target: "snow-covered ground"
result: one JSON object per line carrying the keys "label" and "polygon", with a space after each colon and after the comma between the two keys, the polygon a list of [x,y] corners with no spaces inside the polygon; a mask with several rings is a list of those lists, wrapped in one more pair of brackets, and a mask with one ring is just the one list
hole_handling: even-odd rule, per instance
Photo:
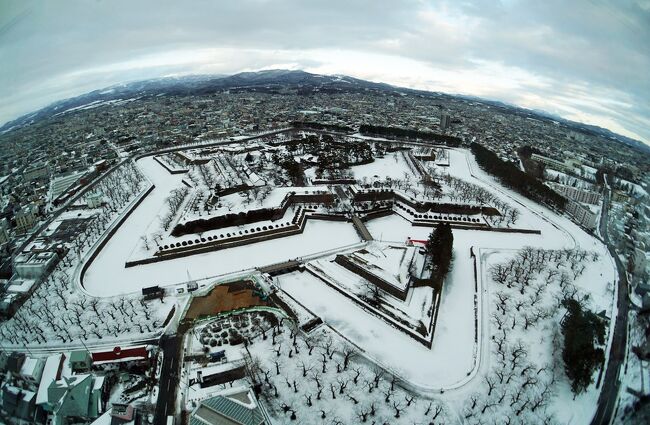
{"label": "snow-covered ground", "polygon": [[[516,227],[539,230],[541,234],[506,233],[478,230],[454,229],[453,265],[444,285],[436,330],[430,350],[364,309],[311,274],[295,272],[278,277],[280,288],[318,315],[333,329],[328,335],[338,332],[364,350],[366,358],[382,365],[402,378],[404,387],[425,397],[438,394],[459,412],[479,417],[472,400],[473,394],[486,390],[486,379],[497,372],[491,337],[496,334],[491,314],[495,311],[495,295],[499,288],[487,272],[491,267],[516,257],[519,251],[528,246],[543,250],[581,250],[597,255],[598,261],[590,263],[571,280],[578,290],[590,295],[588,305],[591,310],[615,318],[616,267],[602,243],[565,218],[503,187],[490,176],[481,171],[468,151],[461,149],[448,149],[449,165],[438,170],[487,190],[510,207],[520,211]],[[309,220],[303,234],[151,264],[125,268],[125,263],[140,244],[144,229],[155,227],[171,190],[182,186],[183,175],[172,175],[150,156],[138,160],[138,167],[156,187],[133,212],[93,260],[83,277],[84,288],[91,296],[106,297],[139,293],[142,288],[153,285],[172,285],[199,279],[215,281],[241,271],[294,259],[311,258],[323,252],[330,254],[361,241],[350,223]],[[560,379],[554,388],[556,396],[548,399],[545,411],[554,414],[560,423],[589,423],[599,391],[592,385],[585,394],[573,400],[566,383]],[[403,244],[408,239],[426,240],[432,229],[427,227],[415,227],[402,217],[393,215],[368,221],[367,226],[374,239]],[[389,178],[418,181],[403,152],[395,152],[368,164],[352,168],[355,178],[369,180]],[[535,365],[557,362],[547,344],[552,337],[553,325],[546,322],[533,332],[513,332],[536,358]],[[556,282],[548,281],[549,293],[559,288]],[[472,254],[477,256],[478,281],[475,281],[475,259]],[[481,415],[496,409],[484,406]],[[356,412],[351,408],[346,414],[354,419]],[[534,415],[521,417],[536,423]],[[519,400],[511,406],[522,405]]]}
{"label": "snow-covered ground", "polygon": [[[131,162],[126,162],[100,182],[97,189],[105,195],[106,205],[90,212],[92,218],[66,246],[66,254],[50,273],[45,276],[28,299],[9,320],[0,323],[0,335],[3,345],[12,349],[28,347],[33,351],[45,350],[60,347],[69,348],[88,346],[114,346],[116,341],[123,343],[140,341],[160,335],[167,317],[176,303],[157,300],[146,302],[140,297],[134,298],[114,297],[101,299],[89,296],[76,284],[75,280],[94,251],[127,214],[130,209],[147,193],[150,184]],[[81,212],[63,213],[61,219],[82,216]]]}
{"label": "snow-covered ground", "polygon": [[420,387],[437,390],[450,387],[462,380],[472,370],[473,336],[473,280],[462,286],[458,285],[445,291],[440,313],[440,331],[436,330],[432,350],[428,349],[405,334],[377,318],[370,315],[356,304],[309,273],[295,272],[278,277],[279,286],[318,315],[331,326],[365,350],[370,357],[396,372],[411,383]]}
{"label": "snow-covered ground", "polygon": [[324,423],[344,424],[373,423],[407,424],[434,423],[455,423],[456,415],[443,400],[421,396],[402,387],[399,379],[369,362],[344,339],[326,327],[318,328],[308,336],[300,335],[294,339],[292,331],[285,326],[277,338],[257,339],[249,348],[255,369],[263,385],[259,400],[266,409],[274,424],[297,423],[311,424]]}
{"label": "snow-covered ground", "polygon": [[124,266],[133,248],[141,242],[142,229],[146,229],[153,220],[157,220],[157,216],[170,189],[181,184],[182,176],[170,174],[150,156],[137,161],[142,170],[156,187],[129,217],[92,262],[83,277],[83,284],[86,291],[95,296],[108,296],[138,292],[144,287],[155,285],[172,285],[188,281],[188,273],[193,280],[223,275],[234,272],[272,264],[350,245],[361,241],[351,223],[337,222],[309,220],[302,234],[267,241],[238,247],[150,264],[126,268]]}
{"label": "snow-covered ground", "polygon": [[376,158],[372,163],[368,164],[351,167],[354,177],[361,182],[366,181],[370,183],[376,180],[383,180],[387,177],[394,180],[405,179],[407,175],[413,181],[416,177],[408,166],[401,151],[389,153],[383,158]]}
{"label": "snow-covered ground", "polygon": [[[613,262],[603,245],[570,221],[500,186],[478,168],[471,157],[461,150],[451,150],[449,173],[495,192],[503,199],[522,211],[519,226],[539,230],[541,235],[454,229],[454,266],[445,284],[438,325],[431,350],[427,350],[385,323],[369,315],[358,306],[311,275],[296,273],[279,277],[281,287],[319,315],[334,328],[366,350],[368,355],[399,374],[419,389],[433,391],[447,386],[447,394],[469,395],[479,388],[479,384],[495,365],[490,360],[489,336],[492,331],[489,322],[490,300],[485,298],[493,283],[482,279],[483,300],[481,306],[480,345],[474,345],[474,270],[470,250],[493,254],[483,257],[479,269],[484,270],[529,245],[547,250],[578,249],[596,253],[599,260],[587,265],[583,276],[574,285],[590,295],[589,307],[596,312],[603,310],[608,317],[615,317],[614,293],[616,274]],[[588,423],[594,412],[598,391],[593,385],[573,402],[566,383],[561,383],[558,390],[560,396],[548,403],[550,411],[556,414],[561,423]],[[407,238],[426,239],[432,229],[413,226],[401,217],[393,215],[368,222],[367,226],[375,238],[387,241],[404,242]],[[527,337],[525,333],[522,337],[530,345],[541,336]],[[549,362],[553,361],[547,352],[538,354]],[[542,339],[548,328],[543,328]],[[449,391],[456,386],[458,391]]]}

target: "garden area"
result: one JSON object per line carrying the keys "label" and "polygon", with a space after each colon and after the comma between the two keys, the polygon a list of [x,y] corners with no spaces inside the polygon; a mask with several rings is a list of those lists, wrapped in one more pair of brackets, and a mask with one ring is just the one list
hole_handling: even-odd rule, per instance
{"label": "garden area", "polygon": [[242,280],[240,281],[225,283],[214,287],[209,293],[204,296],[199,296],[194,298],[185,316],[185,320],[193,320],[202,317],[212,316],[221,313],[239,309],[257,306],[266,306],[270,304],[265,300],[260,287],[251,280]]}

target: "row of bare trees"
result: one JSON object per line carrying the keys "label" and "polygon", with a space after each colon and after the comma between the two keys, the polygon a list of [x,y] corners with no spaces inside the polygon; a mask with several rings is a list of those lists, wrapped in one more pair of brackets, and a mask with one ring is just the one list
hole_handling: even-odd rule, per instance
{"label": "row of bare trees", "polygon": [[14,344],[41,344],[56,340],[65,343],[81,339],[86,341],[94,339],[99,340],[112,337],[117,338],[126,333],[144,334],[154,332],[161,323],[151,304],[139,299],[120,297],[104,299],[91,298],[73,289],[64,271],[57,271],[41,285],[11,319],[0,327],[0,336]]}
{"label": "row of bare trees", "polygon": [[[510,260],[493,265],[489,270],[490,278],[500,286],[492,292],[490,321],[491,337],[490,369],[484,377],[480,389],[466,400],[460,413],[465,423],[534,424],[557,424],[557,419],[548,408],[556,394],[557,380],[562,373],[562,359],[557,357],[561,350],[561,337],[557,326],[563,299],[583,296],[572,282],[584,272],[586,260],[597,261],[599,255],[578,249],[545,250],[526,247]],[[541,347],[530,347],[531,335],[539,335],[540,340]]]}
{"label": "row of bare trees", "polygon": [[64,343],[80,340],[94,340],[113,337],[117,338],[129,333],[150,333],[156,331],[161,324],[158,312],[149,304],[137,299],[118,298],[96,299],[88,296],[71,283],[71,278],[81,259],[116,219],[121,210],[140,193],[146,182],[143,175],[132,162],[127,162],[117,169],[98,184],[97,190],[104,195],[105,204],[99,212],[86,222],[86,226],[69,244],[67,252],[52,272],[36,284],[36,289],[11,319],[0,324],[0,339],[15,345],[44,344],[58,341]]}
{"label": "row of bare trees", "polygon": [[258,355],[250,358],[249,367],[262,385],[262,398],[272,415],[283,421],[298,421],[302,423],[340,424],[357,423],[444,423],[449,419],[447,406],[438,400],[422,399],[402,387],[399,378],[359,357],[355,347],[325,331],[319,332],[310,337],[303,334],[290,322],[285,321],[254,342],[252,351]]}
{"label": "row of bare trees", "polygon": [[145,183],[144,177],[138,168],[131,160],[121,165],[121,166],[98,183],[97,189],[104,197],[107,202],[106,208],[112,211],[117,211],[133,199],[134,195],[140,192]]}
{"label": "row of bare trees", "polygon": [[450,200],[455,202],[474,203],[495,208],[500,212],[500,215],[496,215],[486,216],[493,225],[498,226],[504,224],[508,226],[516,224],[520,216],[519,210],[511,206],[496,196],[491,192],[480,186],[446,174],[440,178],[451,190],[446,193]]}
{"label": "row of bare trees", "polygon": [[183,186],[177,188],[172,190],[165,200],[166,207],[166,211],[160,216],[160,221],[162,228],[166,231],[168,231],[181,206],[183,202],[190,192],[189,188],[183,185]]}

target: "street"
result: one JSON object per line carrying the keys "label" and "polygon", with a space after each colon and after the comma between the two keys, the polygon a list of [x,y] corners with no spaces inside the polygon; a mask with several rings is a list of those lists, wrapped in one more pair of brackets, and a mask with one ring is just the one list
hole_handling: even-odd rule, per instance
{"label": "street", "polygon": [[618,300],[617,299],[618,310],[608,363],[598,402],[597,410],[592,421],[592,425],[607,425],[612,422],[616,404],[616,400],[620,385],[618,377],[621,366],[625,356],[627,341],[627,321],[629,308],[627,279],[625,268],[618,257],[610,242],[607,230],[607,220],[611,191],[607,190],[603,200],[603,209],[600,224],[600,232],[606,244],[611,255],[615,259],[619,277]]}
{"label": "street", "polygon": [[176,392],[179,382],[179,367],[182,362],[181,345],[182,338],[176,335],[168,336],[164,335],[160,341],[160,346],[163,352],[163,362],[161,370],[158,395],[154,420],[154,425],[166,425],[166,420],[168,415],[175,415],[175,406]]}

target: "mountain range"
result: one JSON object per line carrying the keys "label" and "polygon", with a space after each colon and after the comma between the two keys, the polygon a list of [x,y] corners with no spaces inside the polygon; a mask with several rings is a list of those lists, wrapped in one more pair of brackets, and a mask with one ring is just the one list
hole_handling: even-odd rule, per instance
{"label": "mountain range", "polygon": [[543,120],[550,120],[560,122],[576,130],[617,140],[650,153],[650,147],[641,142],[612,132],[601,127],[570,121],[543,111],[530,110],[505,103],[471,96],[453,95],[398,87],[383,83],[377,83],[341,75],[324,75],[314,74],[299,70],[280,70],[245,72],[227,76],[221,75],[197,75],[154,79],[115,85],[107,88],[92,91],[79,96],[55,102],[37,111],[25,115],[4,124],[0,129],[0,133],[5,133],[11,130],[60,114],[95,103],[140,97],[163,96],[202,95],[228,90],[256,91],[272,93],[283,93],[292,92],[300,94],[321,93],[346,93],[377,91],[396,96],[406,93],[429,97],[454,97],[486,104],[496,108],[503,109],[510,113],[528,116]]}

